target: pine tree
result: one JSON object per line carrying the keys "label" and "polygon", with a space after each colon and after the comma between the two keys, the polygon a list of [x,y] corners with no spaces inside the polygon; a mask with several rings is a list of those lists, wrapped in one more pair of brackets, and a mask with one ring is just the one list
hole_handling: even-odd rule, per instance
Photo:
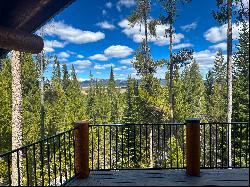
{"label": "pine tree", "polygon": [[62,80],[62,84],[64,91],[66,91],[68,86],[69,86],[70,81],[69,77],[70,79],[70,76],[68,72],[66,64],[63,64],[62,69],[63,76]]}
{"label": "pine tree", "polygon": [[235,89],[233,100],[233,109],[234,107],[233,117],[234,121],[249,121],[249,24],[245,23],[240,33],[239,38],[239,43],[237,46],[237,51],[235,55],[234,79],[234,91]]}
{"label": "pine tree", "polygon": [[166,35],[167,38],[168,36],[170,41],[169,48],[169,52],[170,56],[168,64],[169,72],[169,94],[170,114],[170,121],[173,122],[175,121],[174,114],[175,116],[174,105],[174,67],[177,67],[177,65],[182,65],[180,66],[186,65],[186,61],[192,60],[193,56],[193,51],[191,50],[184,49],[174,54],[173,51],[173,46],[174,40],[173,42],[175,32],[174,28],[174,24],[176,20],[177,14],[177,5],[180,3],[184,4],[189,2],[192,0],[159,0],[159,3],[161,7],[162,7],[166,14],[165,16],[161,15],[158,22],[154,21],[150,22],[152,23],[150,28],[152,33],[156,34],[156,27],[158,24],[165,25],[169,25],[169,29],[165,29]]}
{"label": "pine tree", "polygon": [[205,113],[205,87],[204,82],[200,73],[198,64],[194,61],[190,64],[190,65],[185,68],[182,74],[182,78],[183,86],[182,90],[185,90],[183,94],[183,98],[184,102],[183,107],[182,113],[183,111],[183,119],[186,119],[191,117],[195,117],[199,118],[204,119]]}

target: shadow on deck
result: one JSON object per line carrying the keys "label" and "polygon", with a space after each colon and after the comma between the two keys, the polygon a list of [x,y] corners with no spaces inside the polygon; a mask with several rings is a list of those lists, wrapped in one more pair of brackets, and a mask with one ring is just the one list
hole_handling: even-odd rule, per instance
{"label": "shadow on deck", "polygon": [[185,171],[187,170],[132,170],[110,171],[91,171],[89,178],[83,180],[79,180],[75,179],[66,186],[130,186],[249,186],[249,169],[202,169],[200,177],[190,177],[186,176]]}

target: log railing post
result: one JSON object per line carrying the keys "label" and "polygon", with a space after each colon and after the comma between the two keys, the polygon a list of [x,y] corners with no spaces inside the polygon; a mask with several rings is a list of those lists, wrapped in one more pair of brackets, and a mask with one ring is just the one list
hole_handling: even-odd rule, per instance
{"label": "log railing post", "polygon": [[200,176],[200,119],[194,118],[189,118],[191,119],[186,119],[186,152],[187,150],[186,159],[186,165],[187,163],[186,171],[188,176]]}
{"label": "log railing post", "polygon": [[75,166],[76,170],[77,178],[81,179],[86,178],[89,176],[89,126],[88,122],[84,121],[80,121],[82,122],[77,122],[75,123],[75,127],[77,128],[75,132]]}

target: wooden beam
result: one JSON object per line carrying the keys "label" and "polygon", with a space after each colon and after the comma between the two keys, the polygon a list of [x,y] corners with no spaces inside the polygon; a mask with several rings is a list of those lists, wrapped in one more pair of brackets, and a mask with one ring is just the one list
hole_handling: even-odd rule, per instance
{"label": "wooden beam", "polygon": [[41,52],[42,51],[44,46],[43,39],[40,37],[39,36],[15,29],[0,26],[0,48],[6,49],[9,50],[14,50],[22,52],[29,52],[33,54],[37,54]]}

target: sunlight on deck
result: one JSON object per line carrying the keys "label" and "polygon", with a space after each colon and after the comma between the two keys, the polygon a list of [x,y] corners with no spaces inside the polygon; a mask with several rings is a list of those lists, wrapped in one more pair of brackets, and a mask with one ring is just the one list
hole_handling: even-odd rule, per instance
{"label": "sunlight on deck", "polygon": [[217,186],[249,186],[249,169],[201,169],[201,177],[187,177],[184,170],[133,170],[111,171],[92,171],[89,178],[84,180],[78,180],[76,179],[69,183],[68,186],[74,185],[75,186],[137,186],[206,186],[210,185]]}

